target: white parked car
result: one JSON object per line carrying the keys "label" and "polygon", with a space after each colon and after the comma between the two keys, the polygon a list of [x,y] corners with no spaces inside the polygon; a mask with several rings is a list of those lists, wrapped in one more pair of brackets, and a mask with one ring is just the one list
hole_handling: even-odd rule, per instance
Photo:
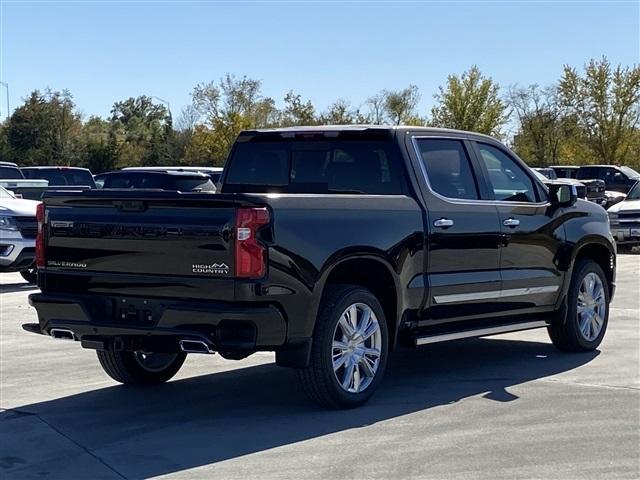
{"label": "white parked car", "polygon": [[627,249],[636,245],[640,245],[640,180],[631,189],[624,200],[612,206],[608,210],[611,231],[621,250]]}
{"label": "white parked car", "polygon": [[37,235],[36,206],[41,202],[16,198],[13,193],[0,186],[0,272],[20,272],[24,279],[34,284],[36,280],[35,257],[35,240]]}

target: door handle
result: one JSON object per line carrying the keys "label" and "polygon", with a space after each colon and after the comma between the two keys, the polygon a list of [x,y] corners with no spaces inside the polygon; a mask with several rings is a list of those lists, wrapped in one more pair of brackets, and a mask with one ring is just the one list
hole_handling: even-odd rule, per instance
{"label": "door handle", "polygon": [[518,219],[510,218],[507,219],[503,221],[503,225],[506,226],[513,228],[519,226],[520,222]]}
{"label": "door handle", "polygon": [[454,225],[454,221],[450,219],[444,218],[439,219],[434,221],[434,226],[440,228],[448,228]]}

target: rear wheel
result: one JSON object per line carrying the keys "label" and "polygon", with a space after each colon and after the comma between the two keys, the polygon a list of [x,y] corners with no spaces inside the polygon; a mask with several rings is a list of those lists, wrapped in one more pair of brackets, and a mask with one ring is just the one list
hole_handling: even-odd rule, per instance
{"label": "rear wheel", "polygon": [[37,283],[37,271],[36,267],[31,267],[31,268],[21,271],[20,274],[27,282],[32,283]]}
{"label": "rear wheel", "polygon": [[578,261],[575,265],[571,283],[567,297],[567,314],[565,320],[559,319],[547,329],[553,343],[559,350],[572,352],[591,351],[596,349],[603,339],[608,322],[609,308],[609,291],[606,277],[601,267],[595,261],[584,259]]}
{"label": "rear wheel", "polygon": [[364,404],[373,394],[378,387],[386,367],[388,343],[387,325],[383,310],[379,302],[371,292],[358,286],[342,285],[328,287],[320,306],[312,343],[311,361],[309,367],[299,370],[299,375],[305,392],[311,399],[328,408],[352,408]]}
{"label": "rear wheel", "polygon": [[106,373],[115,380],[121,383],[131,385],[152,385],[166,382],[178,372],[186,357],[185,353],[162,353],[158,352],[99,350],[97,354],[99,362]]}

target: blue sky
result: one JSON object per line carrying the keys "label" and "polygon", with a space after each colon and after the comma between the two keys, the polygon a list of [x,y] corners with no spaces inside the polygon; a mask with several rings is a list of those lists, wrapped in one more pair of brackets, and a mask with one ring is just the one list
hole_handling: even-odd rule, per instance
{"label": "blue sky", "polygon": [[[422,93],[421,114],[426,114],[433,101],[432,96],[450,73],[460,73],[474,63],[503,85],[555,82],[561,73],[563,64],[580,66],[591,57],[607,56],[613,62],[628,65],[640,62],[640,2],[395,2],[359,3],[246,2],[14,2],[1,0],[0,79],[9,84],[12,110],[32,89],[69,89],[82,113],[107,116],[114,101],[141,94],[154,95],[169,101],[174,115],[190,101],[190,92],[197,83],[219,79],[226,71],[262,80],[264,93],[279,103],[290,88],[310,99],[322,109],[341,96],[357,106],[383,88],[398,89],[415,83]],[[0,106],[3,119],[7,108],[4,87]]]}

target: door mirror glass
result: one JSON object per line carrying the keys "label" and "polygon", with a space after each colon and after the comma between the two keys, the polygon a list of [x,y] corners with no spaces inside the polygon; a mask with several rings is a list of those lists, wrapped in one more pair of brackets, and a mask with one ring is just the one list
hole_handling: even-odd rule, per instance
{"label": "door mirror glass", "polygon": [[550,199],[551,203],[558,206],[565,207],[573,205],[576,203],[578,197],[576,188],[574,185],[562,184],[548,184],[549,190]]}

